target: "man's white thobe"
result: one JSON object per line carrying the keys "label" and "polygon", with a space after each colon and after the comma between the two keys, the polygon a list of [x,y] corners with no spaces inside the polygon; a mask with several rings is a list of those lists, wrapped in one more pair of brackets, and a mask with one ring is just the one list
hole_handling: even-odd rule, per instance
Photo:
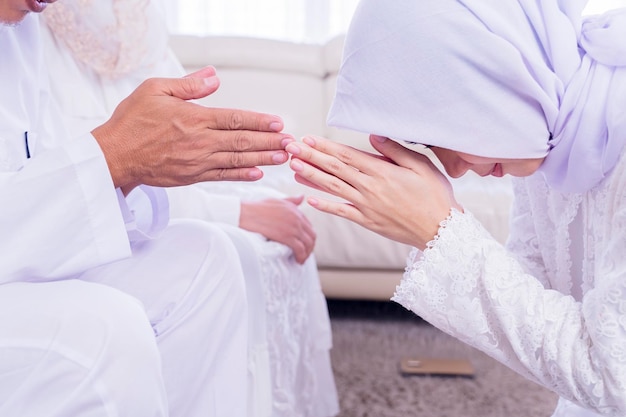
{"label": "man's white thobe", "polygon": [[232,244],[224,233],[202,222],[184,221],[168,224],[167,201],[162,190],[147,187],[135,190],[127,199],[113,185],[104,156],[91,134],[69,140],[48,99],[36,16],[28,16],[16,27],[0,26],[0,189],[3,197],[0,206],[0,410],[2,416],[38,417],[121,416],[245,416],[247,308],[245,289],[239,259]]}

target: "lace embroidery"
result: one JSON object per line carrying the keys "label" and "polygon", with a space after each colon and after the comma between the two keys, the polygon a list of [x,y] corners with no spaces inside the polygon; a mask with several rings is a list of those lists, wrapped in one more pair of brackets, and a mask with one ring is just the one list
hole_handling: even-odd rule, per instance
{"label": "lace embroidery", "polygon": [[121,76],[162,58],[167,48],[167,30],[158,14],[150,6],[149,0],[114,0],[110,2],[99,2],[95,0],[75,0],[77,1],[58,2],[52,7],[47,8],[43,14],[45,23],[49,26],[57,40],[63,43],[70,49],[76,60],[92,68],[101,75],[113,78]]}
{"label": "lace embroidery", "polygon": [[316,415],[315,394],[322,388],[318,386],[317,371],[313,366],[320,351],[326,352],[330,346],[318,347],[314,338],[317,333],[313,331],[319,324],[312,322],[317,317],[309,311],[312,307],[311,290],[311,279],[317,279],[305,265],[300,265],[290,260],[291,252],[289,248],[278,243],[265,240],[256,245],[261,254],[259,258],[261,265],[261,276],[264,284],[267,316],[267,331],[269,343],[270,365],[272,379],[273,417],[300,417]]}

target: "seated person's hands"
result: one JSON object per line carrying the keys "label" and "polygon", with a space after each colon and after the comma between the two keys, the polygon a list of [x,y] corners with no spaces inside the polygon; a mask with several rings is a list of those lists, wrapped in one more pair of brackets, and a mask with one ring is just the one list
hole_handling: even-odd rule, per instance
{"label": "seated person's hands", "polygon": [[241,203],[240,221],[239,226],[243,229],[261,234],[270,240],[284,244],[292,249],[295,259],[300,264],[304,263],[314,249],[316,235],[310,222],[298,207],[304,201],[304,196],[279,199],[268,199],[257,201],[245,201]]}
{"label": "seated person's hands", "polygon": [[370,135],[370,142],[381,155],[375,155],[318,137],[305,137],[302,143],[291,142],[285,149],[292,155],[290,166],[295,172],[295,181],[345,199],[347,203],[308,197],[309,204],[320,210],[346,218],[366,228],[393,240],[411,245],[423,250],[436,235],[440,224],[449,214],[452,207],[462,210],[455,200],[450,182],[433,164],[427,156],[408,149],[393,141],[378,136]]}
{"label": "seated person's hands", "polygon": [[283,164],[289,157],[283,149],[287,142],[293,140],[291,136],[281,132],[283,123],[280,117],[241,110],[210,108],[188,101],[208,96],[217,90],[219,82],[212,67],[207,67],[186,77],[177,79],[148,79],[117,107],[113,115],[106,123],[92,131],[104,154],[115,185],[127,192],[139,184],[158,186],[178,186],[204,181],[227,180],[258,180],[263,174],[256,166]]}

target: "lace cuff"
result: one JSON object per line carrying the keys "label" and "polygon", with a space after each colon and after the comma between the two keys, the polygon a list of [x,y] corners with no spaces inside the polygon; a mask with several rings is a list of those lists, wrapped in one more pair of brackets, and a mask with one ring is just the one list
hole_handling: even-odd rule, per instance
{"label": "lace cuff", "polygon": [[153,239],[159,236],[161,232],[169,223],[169,202],[164,188],[141,185],[133,190],[120,204],[123,211],[128,235],[131,242]]}
{"label": "lace cuff", "polygon": [[[469,295],[477,289],[481,266],[480,254],[485,252],[485,244],[498,245],[495,240],[469,211],[462,213],[452,208],[451,214],[441,224],[437,236],[427,244],[427,249],[423,252],[414,248],[408,256],[407,265],[403,278],[392,299],[430,322],[434,322],[445,331],[451,332],[451,323],[455,323],[454,327],[460,326],[462,321],[475,320],[478,315],[470,314],[464,320],[460,311],[473,310],[471,303],[477,299]],[[448,307],[450,303],[455,303],[453,310]],[[459,303],[469,304],[461,307]]]}

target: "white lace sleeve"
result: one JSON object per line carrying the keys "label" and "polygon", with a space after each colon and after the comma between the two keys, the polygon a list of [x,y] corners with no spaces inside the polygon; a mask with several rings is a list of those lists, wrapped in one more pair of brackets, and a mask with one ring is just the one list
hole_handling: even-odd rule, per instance
{"label": "white lace sleeve", "polygon": [[512,181],[515,197],[511,208],[510,219],[509,236],[505,245],[509,252],[515,256],[526,269],[531,274],[541,282],[546,288],[550,288],[546,271],[546,267],[541,256],[538,240],[535,230],[530,208],[530,201],[524,180],[520,178],[514,178]]}
{"label": "white lace sleeve", "polygon": [[622,274],[622,278],[607,280],[608,288],[590,292],[582,304],[555,290],[547,289],[534,277],[525,273],[524,269],[500,244],[496,242],[469,212],[462,213],[454,211],[442,225],[437,237],[423,253],[414,250],[409,259],[409,265],[393,299],[442,330],[481,350],[530,379],[581,405],[608,415],[624,415],[626,408],[626,345],[618,342],[625,340],[626,318],[626,281],[623,277],[626,271],[614,270],[612,274]]}

